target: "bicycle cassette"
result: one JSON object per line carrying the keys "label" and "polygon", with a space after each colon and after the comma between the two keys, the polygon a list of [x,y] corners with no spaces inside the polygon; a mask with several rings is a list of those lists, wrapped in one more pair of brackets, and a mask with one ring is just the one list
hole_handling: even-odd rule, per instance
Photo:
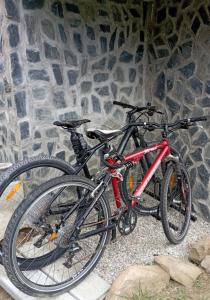
{"label": "bicycle cassette", "polygon": [[122,211],[119,216],[118,221],[117,227],[118,227],[119,232],[123,235],[127,235],[131,233],[135,228],[137,223],[137,215],[135,211],[131,209],[127,209],[127,210]]}

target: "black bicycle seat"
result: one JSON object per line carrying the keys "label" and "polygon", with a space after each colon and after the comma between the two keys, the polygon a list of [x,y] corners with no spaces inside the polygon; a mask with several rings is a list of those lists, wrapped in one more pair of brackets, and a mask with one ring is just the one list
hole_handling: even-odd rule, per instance
{"label": "black bicycle seat", "polygon": [[70,129],[78,127],[85,123],[90,122],[91,122],[90,120],[86,119],[81,119],[83,120],[79,120],[65,121],[55,121],[53,124],[53,125],[60,126],[66,129]]}
{"label": "black bicycle seat", "polygon": [[101,141],[106,141],[108,139],[119,135],[123,133],[122,132],[121,130],[109,130],[93,129],[87,129],[86,133],[87,137],[88,137],[92,139],[99,139]]}

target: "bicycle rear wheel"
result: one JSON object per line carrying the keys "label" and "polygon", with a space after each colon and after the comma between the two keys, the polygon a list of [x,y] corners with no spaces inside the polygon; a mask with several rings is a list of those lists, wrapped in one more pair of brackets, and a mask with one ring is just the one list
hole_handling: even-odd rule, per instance
{"label": "bicycle rear wheel", "polygon": [[[143,194],[142,195],[140,200],[136,202],[136,204],[133,209],[139,214],[142,215],[149,215],[157,213],[158,208],[159,204],[160,195],[159,194],[161,182],[161,171],[160,171],[157,178],[157,176],[153,176],[153,177],[148,184]],[[127,205],[132,199],[133,192],[134,192],[137,186],[142,180],[145,174],[143,170],[140,162],[132,168],[126,170],[123,175],[123,180],[120,184],[119,186],[122,199]]]}
{"label": "bicycle rear wheel", "polygon": [[[85,178],[79,178],[75,176],[64,176],[60,178],[53,179],[39,187],[36,191],[33,192],[19,205],[11,219],[7,228],[3,245],[3,262],[8,276],[12,282],[17,288],[30,295],[37,296],[50,295],[60,293],[70,289],[81,281],[90,273],[97,263],[101,256],[109,240],[110,230],[108,227],[110,215],[110,208],[106,200],[101,196],[93,208],[83,224],[77,232],[73,230],[75,222],[84,212],[93,200],[90,196],[95,187],[91,181]],[[29,226],[31,229],[29,234],[21,240],[19,233],[24,226]],[[30,265],[35,259],[39,264],[39,270],[35,271],[31,271]],[[28,267],[23,270],[18,262],[17,256],[22,256],[23,263],[27,263]],[[64,222],[64,217],[69,214],[68,218]],[[48,262],[46,258],[48,255]]]}
{"label": "bicycle rear wheel", "polygon": [[175,244],[179,244],[185,237],[188,231],[190,223],[192,204],[191,193],[191,189],[189,177],[187,172],[184,166],[180,165],[181,170],[181,174],[180,178],[178,178],[175,164],[170,164],[167,169],[163,181],[161,193],[160,210],[162,223],[165,234],[167,238],[171,243]]}

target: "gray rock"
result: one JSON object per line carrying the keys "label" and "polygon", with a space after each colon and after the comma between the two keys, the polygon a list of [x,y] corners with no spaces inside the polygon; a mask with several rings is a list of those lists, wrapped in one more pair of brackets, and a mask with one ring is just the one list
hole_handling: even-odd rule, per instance
{"label": "gray rock", "polygon": [[45,56],[48,59],[60,59],[60,54],[57,48],[52,46],[46,42],[44,42]]}
{"label": "gray rock", "polygon": [[5,2],[6,14],[8,18],[19,21],[20,17],[19,18],[19,13],[17,4],[15,0],[5,0]]}
{"label": "gray rock", "polygon": [[68,43],[67,42],[67,38],[66,33],[62,24],[58,24],[58,27],[61,39],[64,44]]}
{"label": "gray rock", "polygon": [[82,112],[84,115],[88,114],[89,101],[88,98],[84,97],[81,99],[81,102]]}
{"label": "gray rock", "polygon": [[60,67],[58,64],[52,64],[52,67],[54,75],[57,85],[62,85],[63,83],[63,78]]}
{"label": "gray rock", "polygon": [[107,86],[103,86],[105,87],[95,88],[95,91],[101,96],[109,96],[109,87]]}
{"label": "gray rock", "polygon": [[91,40],[95,40],[95,33],[93,28],[87,25],[86,26],[87,37]]}
{"label": "gray rock", "polygon": [[180,108],[180,104],[178,103],[174,100],[168,97],[166,97],[166,105],[168,106],[168,110],[171,111],[172,115],[173,115],[179,112]]}
{"label": "gray rock", "polygon": [[107,114],[108,114],[112,111],[113,105],[111,101],[108,101],[104,103],[104,109],[106,113]]}
{"label": "gray rock", "polygon": [[109,51],[113,51],[115,46],[115,41],[116,39],[117,27],[111,36],[109,46]]}
{"label": "gray rock", "polygon": [[22,71],[19,61],[18,54],[15,52],[10,54],[11,66],[11,73],[13,82],[15,86],[16,86],[20,85],[23,81]]}
{"label": "gray rock", "polygon": [[87,45],[87,51],[90,57],[95,57],[97,55],[96,50],[96,46],[94,45]]}
{"label": "gray rock", "polygon": [[110,25],[100,24],[99,27],[100,27],[100,31],[105,33],[109,33],[110,31]]}
{"label": "gray rock", "polygon": [[82,42],[80,33],[74,33],[73,38],[75,45],[76,49],[81,53],[83,52],[83,44]]}
{"label": "gray rock", "polygon": [[34,143],[32,147],[33,151],[37,151],[37,150],[41,149],[41,143],[35,143],[35,145]]}
{"label": "gray rock", "polygon": [[87,57],[84,57],[81,64],[81,76],[82,76],[86,75],[88,67],[88,61]]}
{"label": "gray rock", "polygon": [[79,118],[79,117],[76,111],[72,111],[59,115],[59,119],[60,121],[73,120],[78,120]]}
{"label": "gray rock", "polygon": [[121,31],[119,35],[118,42],[118,48],[121,48],[122,46],[125,42],[125,36],[123,31]]}
{"label": "gray rock", "polygon": [[29,70],[28,74],[30,79],[33,80],[39,80],[46,81],[50,81],[50,78],[46,70],[42,69],[41,70],[33,69],[31,70]]}
{"label": "gray rock", "polygon": [[81,24],[81,19],[75,18],[71,18],[70,17],[69,22],[70,27],[75,28],[79,27]]}
{"label": "gray rock", "polygon": [[80,13],[79,7],[75,4],[71,3],[66,3],[66,10],[70,12],[72,12],[78,14]]}
{"label": "gray rock", "polygon": [[104,70],[105,68],[106,62],[106,58],[102,58],[102,59],[92,65],[92,70]]}
{"label": "gray rock", "polygon": [[30,45],[33,45],[35,43],[36,39],[36,34],[37,34],[35,30],[33,29],[37,27],[37,18],[36,20],[35,16],[26,14],[25,16],[26,28],[27,35],[28,39]]}
{"label": "gray rock", "polygon": [[94,112],[101,113],[101,107],[100,103],[99,98],[93,95],[92,94],[91,98],[93,110]]}
{"label": "gray rock", "polygon": [[57,131],[57,128],[50,128],[46,130],[46,137],[50,138],[54,138],[59,137],[59,135]]}
{"label": "gray rock", "polygon": [[124,73],[121,67],[119,65],[114,72],[113,75],[113,77],[116,82],[120,82],[123,83],[124,81]]}
{"label": "gray rock", "polygon": [[56,91],[55,93],[54,91],[53,98],[53,103],[56,109],[66,108],[67,106],[65,99],[64,92],[62,91]]}
{"label": "gray rock", "polygon": [[98,83],[103,82],[108,80],[109,76],[109,74],[107,73],[98,73],[94,75],[94,81]]}
{"label": "gray rock", "polygon": [[77,66],[78,64],[77,57],[73,52],[69,50],[66,50],[64,51],[65,61],[67,65]]}
{"label": "gray rock", "polygon": [[44,100],[46,96],[47,92],[45,88],[34,88],[33,87],[32,92],[34,99],[40,100]]}
{"label": "gray rock", "polygon": [[35,63],[40,61],[40,52],[32,49],[26,49],[26,54],[28,62],[30,62]]}
{"label": "gray rock", "polygon": [[201,132],[197,139],[196,138],[193,142],[193,145],[198,146],[204,147],[205,146],[208,141],[209,143],[209,139],[206,133],[205,132]]}
{"label": "gray rock", "polygon": [[109,57],[108,64],[108,70],[110,70],[111,71],[116,63],[117,59],[116,56],[114,56],[110,55]]}
{"label": "gray rock", "polygon": [[199,100],[198,99],[198,103],[200,106],[205,108],[206,107],[210,107],[210,98],[209,97],[205,97],[203,98]]}
{"label": "gray rock", "polygon": [[61,151],[57,153],[56,156],[58,158],[65,161],[65,151]]}
{"label": "gray rock", "polygon": [[200,95],[202,94],[203,84],[198,78],[191,78],[190,80],[190,84],[193,91],[196,95]]}
{"label": "gray rock", "polygon": [[41,138],[41,134],[40,131],[36,130],[34,134],[34,138],[36,139],[40,139]]}
{"label": "gray rock", "polygon": [[67,72],[69,83],[69,85],[72,86],[76,84],[79,73],[79,72],[74,70],[70,70]]}
{"label": "gray rock", "polygon": [[144,46],[143,45],[139,45],[137,48],[135,58],[135,63],[139,63],[142,59],[144,54]]}
{"label": "gray rock", "polygon": [[53,142],[48,142],[47,145],[47,147],[49,155],[52,155],[52,153],[54,146],[55,143]]}
{"label": "gray rock", "polygon": [[130,53],[126,51],[123,51],[120,55],[119,61],[125,63],[130,63],[133,59],[133,55]]}
{"label": "gray rock", "polygon": [[161,72],[158,76],[156,82],[155,81],[155,86],[154,95],[161,100],[163,100],[165,96],[165,76],[164,72]]}
{"label": "gray rock", "polygon": [[184,76],[184,77],[188,79],[189,78],[194,74],[195,68],[195,63],[191,62],[193,63],[190,63],[187,65],[179,69],[179,70]]}
{"label": "gray rock", "polygon": [[26,96],[25,91],[21,91],[15,94],[15,101],[17,114],[18,118],[22,118],[26,116],[27,115],[26,108]]}
{"label": "gray rock", "polygon": [[135,81],[136,77],[136,69],[132,68],[130,68],[129,71],[129,79],[130,83],[133,83]]}
{"label": "gray rock", "polygon": [[39,9],[43,8],[44,4],[45,1],[43,0],[22,0],[23,6],[24,9],[28,9],[31,10],[35,9]]}
{"label": "gray rock", "polygon": [[18,26],[15,24],[10,24],[7,29],[9,36],[9,43],[12,48],[17,47],[17,44],[18,46],[20,40],[19,35]]}
{"label": "gray rock", "polygon": [[100,42],[102,55],[103,54],[107,52],[107,38],[105,37],[100,37]]}
{"label": "gray rock", "polygon": [[194,161],[202,161],[203,160],[202,157],[202,148],[198,148],[193,152],[191,153],[191,157],[192,157]]}
{"label": "gray rock", "polygon": [[202,164],[197,168],[198,174],[198,175],[202,183],[206,186],[208,186],[209,180],[209,173],[206,168],[204,164]]}
{"label": "gray rock", "polygon": [[120,89],[120,93],[121,92],[127,95],[128,96],[130,96],[132,92],[132,89],[134,88],[130,87],[124,87]]}
{"label": "gray rock", "polygon": [[81,91],[82,93],[86,93],[90,92],[90,91],[92,87],[92,82],[90,81],[85,81],[81,83]]}
{"label": "gray rock", "polygon": [[45,19],[41,21],[42,29],[45,35],[50,39],[54,40],[55,38],[55,32],[53,23],[49,20],[47,19]]}
{"label": "gray rock", "polygon": [[200,199],[207,200],[208,198],[208,191],[200,182],[196,182],[194,186],[193,195],[195,199]]}
{"label": "gray rock", "polygon": [[63,9],[61,1],[54,1],[51,6],[51,10],[55,16],[62,18],[64,17],[63,13]]}
{"label": "gray rock", "polygon": [[35,109],[35,119],[38,121],[48,121],[49,123],[49,120],[52,120],[52,117],[50,109],[46,108],[37,108],[39,109]]}
{"label": "gray rock", "polygon": [[111,89],[114,99],[117,99],[117,96],[118,88],[116,84],[112,82],[111,85]]}
{"label": "gray rock", "polygon": [[[210,221],[210,212],[208,206],[204,203],[198,202],[199,208],[204,219],[205,220],[208,222]],[[201,266],[203,267],[202,263]]]}
{"label": "gray rock", "polygon": [[29,138],[29,123],[26,121],[22,122],[20,124],[20,132],[21,140],[23,140]]}

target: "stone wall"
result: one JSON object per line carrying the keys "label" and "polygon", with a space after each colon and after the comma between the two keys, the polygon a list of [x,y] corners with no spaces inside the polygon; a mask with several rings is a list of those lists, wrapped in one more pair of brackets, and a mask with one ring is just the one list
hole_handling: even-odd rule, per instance
{"label": "stone wall", "polygon": [[[209,54],[210,38],[210,1],[192,1],[185,0],[181,1],[155,1],[153,20],[150,25],[150,30],[151,34],[148,46],[149,66],[152,82],[149,93],[153,102],[165,108],[168,113],[170,120],[174,121],[179,118],[184,118],[190,116],[197,116],[208,115],[210,112],[210,58]],[[210,121],[199,124],[205,127],[203,129],[198,126],[192,128],[188,131],[183,131],[174,135],[174,143],[176,147],[185,158],[187,163],[193,188],[193,197],[196,208],[209,220],[210,216],[208,207],[210,207],[209,192],[210,186],[209,182],[210,164]]]}
{"label": "stone wall", "polygon": [[[0,159],[14,161],[23,157],[42,154],[55,155],[68,161],[73,157],[68,134],[52,125],[53,120],[71,118],[90,118],[92,122],[91,126],[105,126],[110,127],[123,125],[125,116],[124,111],[111,105],[114,99],[141,105],[148,101],[161,106],[168,112],[169,119],[174,121],[178,118],[208,114],[210,110],[210,60],[209,56],[210,34],[210,1],[166,0],[149,1],[127,0],[93,0],[89,1],[79,0],[75,1],[65,0],[5,0],[0,2],[0,74],[0,131],[1,135],[0,146]],[[208,220],[210,204],[208,200],[210,163],[210,123],[206,122],[203,130],[198,126],[174,135],[174,144],[186,159],[193,187],[193,195],[195,206]]]}
{"label": "stone wall", "polygon": [[78,1],[12,0],[5,0],[1,16],[2,28],[1,32],[0,89],[1,93],[0,104],[1,113],[0,119],[10,125],[6,127],[2,126],[3,135],[2,148],[2,160],[9,159],[13,161],[22,157],[42,154],[55,155],[68,161],[71,157],[71,149],[68,135],[60,129],[53,127],[52,122],[56,120],[83,118],[90,118],[93,122],[91,126],[104,124],[112,126],[112,121],[122,126],[125,116],[122,110],[112,105],[114,99],[121,101],[142,104],[144,100],[144,87],[145,59],[144,54],[146,13],[145,4],[132,0],[128,1],[106,0]]}

